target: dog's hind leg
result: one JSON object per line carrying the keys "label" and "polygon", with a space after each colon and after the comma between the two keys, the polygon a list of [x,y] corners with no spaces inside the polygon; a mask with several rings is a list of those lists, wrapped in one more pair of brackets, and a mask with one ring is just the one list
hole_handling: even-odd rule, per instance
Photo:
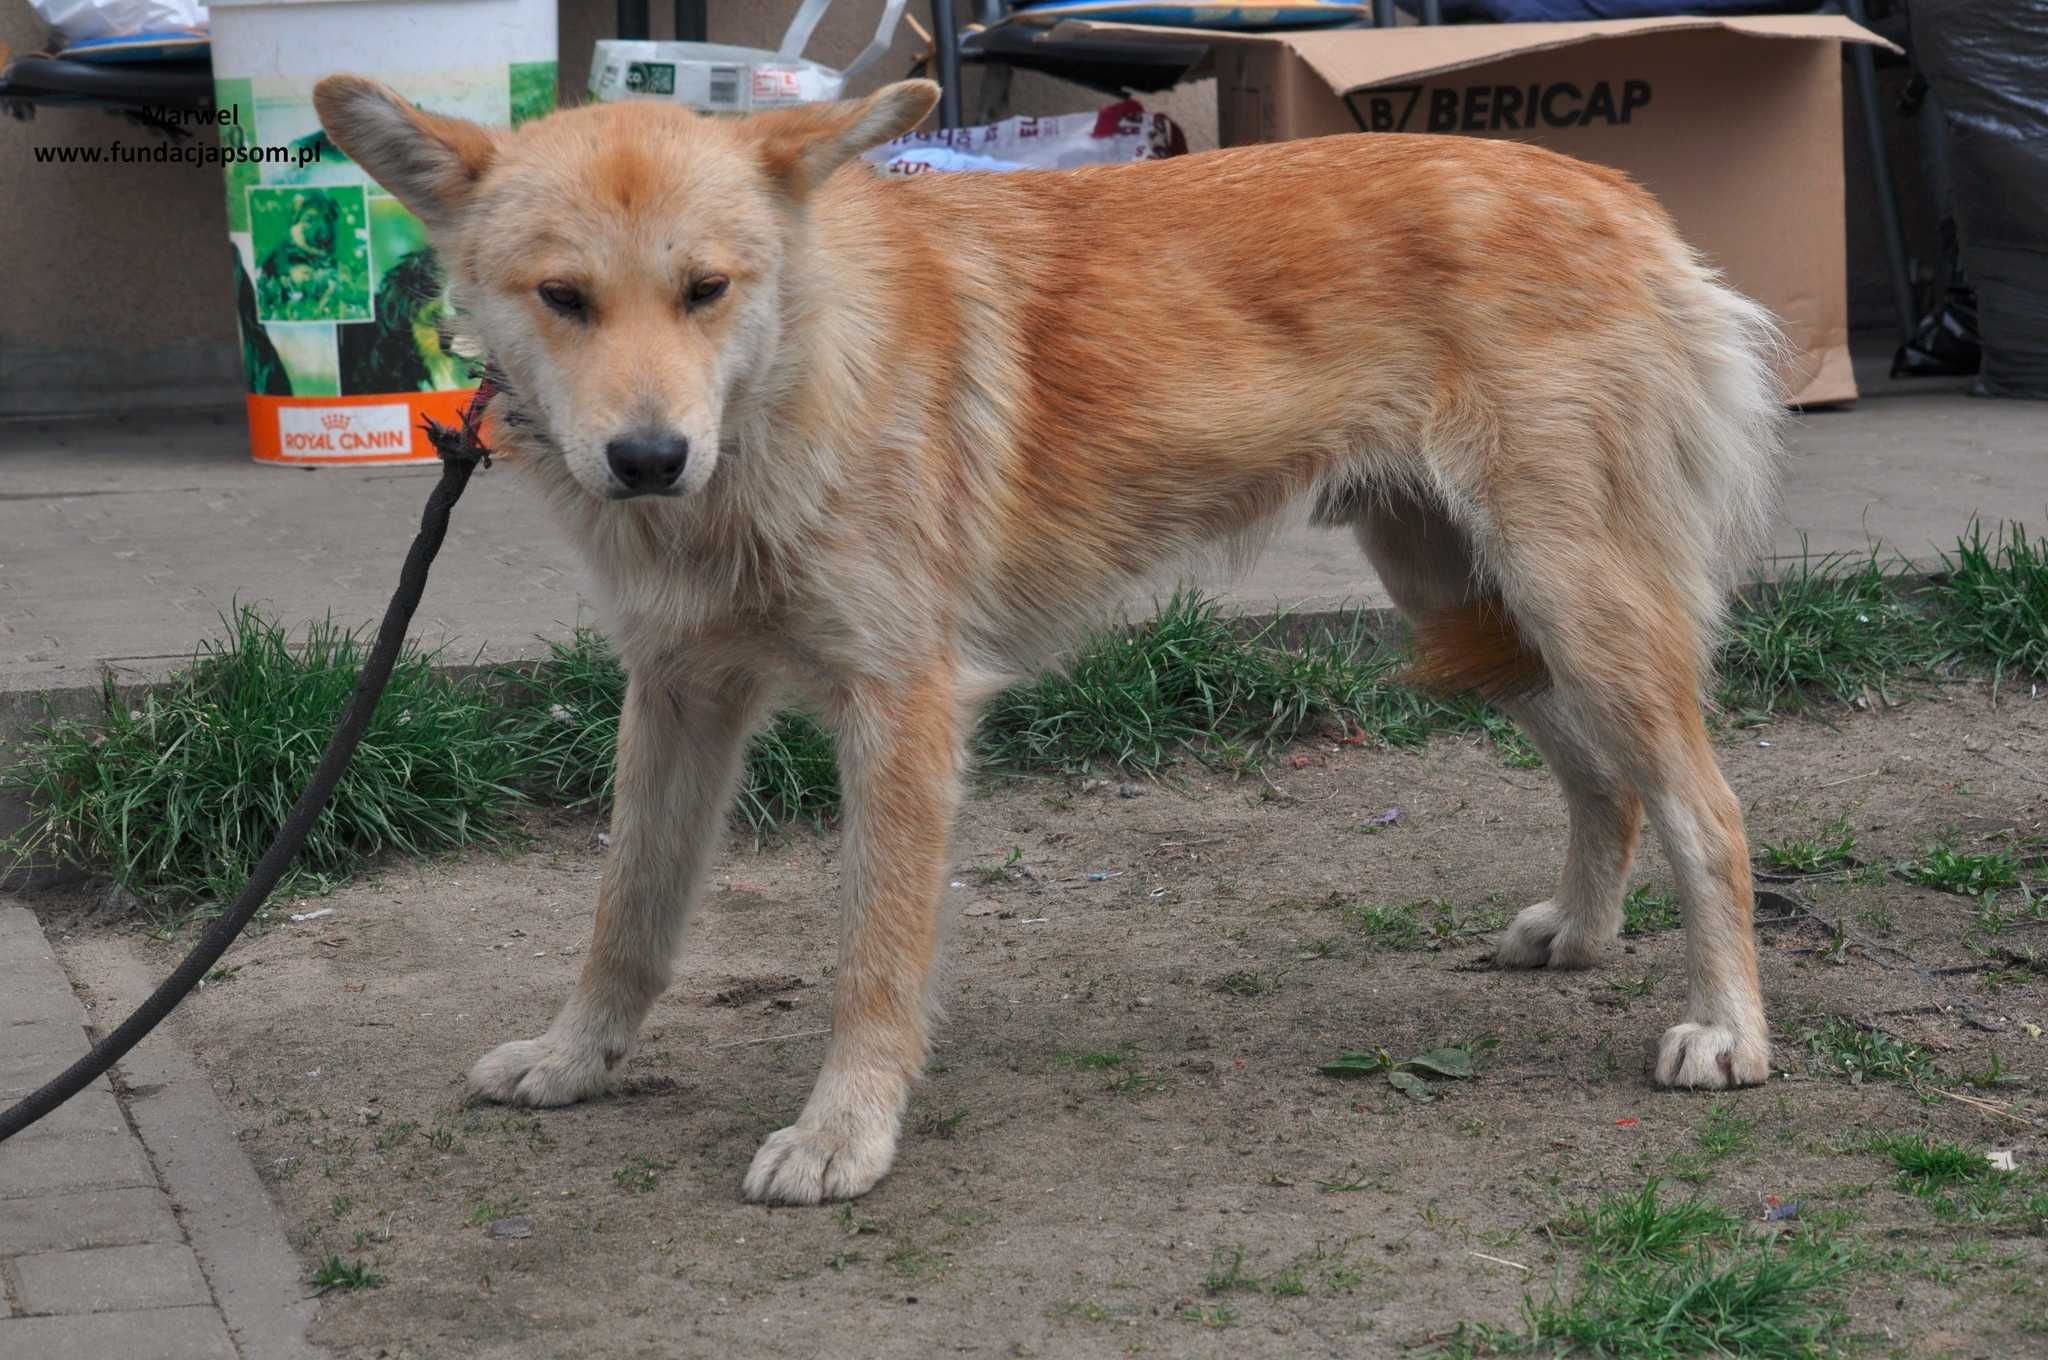
{"label": "dog's hind leg", "polygon": [[[1716,763],[1701,707],[1700,626],[1655,551],[1623,542],[1583,523],[1504,553],[1503,594],[1517,633],[1539,654],[1549,684],[1542,701],[1581,750],[1635,794],[1616,801],[1602,891],[1618,890],[1622,847],[1632,833],[1639,796],[1666,852],[1684,903],[1689,997],[1684,1020],[1663,1035],[1652,1071],[1659,1085],[1719,1088],[1760,1083],[1769,1077],[1769,1044],[1752,937],[1752,884],[1741,808]],[[1549,944],[1553,952],[1568,938],[1560,931]],[[1616,917],[1604,914],[1599,925],[1610,930]]]}
{"label": "dog's hind leg", "polygon": [[876,1185],[892,1163],[909,1088],[925,1058],[930,1014],[928,990],[937,949],[939,903],[947,862],[951,823],[958,804],[965,724],[949,663],[937,661],[915,674],[885,682],[866,680],[848,686],[831,716],[837,731],[846,825],[842,855],[842,918],[830,1040],[820,1076],[796,1123],[768,1137],[743,1180],[746,1199],[768,1203],[809,1204],[858,1196]]}
{"label": "dog's hind leg", "polygon": [[601,1091],[629,1047],[649,1007],[667,985],[684,929],[718,843],[757,706],[753,685],[740,681],[714,687],[630,678],[620,727],[610,852],[604,867],[592,941],[578,984],[543,1036],[504,1044],[477,1061],[468,1078],[474,1096],[521,1105],[550,1106],[569,1103]]}
{"label": "dog's hind leg", "polygon": [[[1506,697],[1501,702],[1529,735],[1562,787],[1568,805],[1569,837],[1561,883],[1552,897],[1520,912],[1495,952],[1495,962],[1512,967],[1586,967],[1619,931],[1622,901],[1642,813],[1638,799],[1550,695],[1535,693]],[[1412,624],[1420,628],[1450,612],[1472,609],[1484,596],[1467,536],[1441,509],[1422,498],[1401,491],[1364,505],[1356,521],[1356,532],[1385,588]]]}
{"label": "dog's hind leg", "polygon": [[1595,963],[1602,948],[1618,935],[1622,922],[1622,901],[1639,834],[1642,809],[1640,800],[1594,743],[1579,731],[1565,705],[1546,692],[1501,701],[1536,746],[1567,796],[1569,835],[1564,872],[1554,897],[1518,912],[1494,953],[1494,963],[1507,967],[1585,968]]}

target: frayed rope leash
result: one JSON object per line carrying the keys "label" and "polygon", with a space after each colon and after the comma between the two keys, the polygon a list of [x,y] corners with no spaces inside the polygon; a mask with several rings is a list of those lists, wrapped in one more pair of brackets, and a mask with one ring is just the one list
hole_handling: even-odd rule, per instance
{"label": "frayed rope leash", "polygon": [[422,429],[442,461],[441,477],[428,498],[417,534],[402,566],[398,588],[384,615],[375,644],[359,675],[350,702],[316,769],[230,909],[210,925],[179,967],[118,1027],[75,1063],[0,1115],[0,1143],[38,1122],[107,1071],[169,1014],[214,965],[265,902],[300,849],[353,756],[391,674],[423,592],[431,564],[442,545],[452,509],[479,463],[488,467],[492,453],[482,438],[483,412],[498,388],[486,377],[453,428],[425,419]]}

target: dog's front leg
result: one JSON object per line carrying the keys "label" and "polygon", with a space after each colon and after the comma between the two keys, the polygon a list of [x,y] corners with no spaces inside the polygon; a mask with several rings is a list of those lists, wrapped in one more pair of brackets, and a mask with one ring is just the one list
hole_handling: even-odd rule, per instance
{"label": "dog's front leg", "polygon": [[576,988],[546,1033],[538,1039],[507,1042],[480,1059],[469,1074],[470,1091],[481,1097],[521,1105],[550,1106],[570,1103],[602,1090],[634,1037],[648,1009],[670,980],[672,963],[719,837],[756,709],[752,686],[729,684],[716,689],[634,679],[629,681],[619,735],[610,853],[604,868],[591,947]]}
{"label": "dog's front leg", "polygon": [[928,1036],[928,991],[938,935],[938,906],[947,860],[947,843],[957,802],[963,724],[949,667],[937,666],[911,679],[882,685],[868,682],[849,693],[836,715],[846,827],[842,853],[842,917],[831,1034],[822,1072],[797,1122],[768,1137],[743,1181],[748,1200],[806,1205],[861,1195],[874,1186],[891,1166],[910,1084],[923,1064]]}

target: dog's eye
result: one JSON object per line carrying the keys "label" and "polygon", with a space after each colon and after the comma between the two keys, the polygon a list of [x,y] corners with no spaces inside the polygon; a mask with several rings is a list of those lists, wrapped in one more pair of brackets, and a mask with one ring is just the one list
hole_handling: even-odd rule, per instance
{"label": "dog's eye", "polygon": [[559,281],[551,280],[542,283],[538,289],[539,295],[547,305],[564,314],[579,315],[583,312],[585,305],[582,294],[573,286]]}
{"label": "dog's eye", "polygon": [[726,276],[713,275],[702,278],[692,283],[687,292],[687,303],[693,307],[703,305],[716,300],[728,290],[729,280]]}

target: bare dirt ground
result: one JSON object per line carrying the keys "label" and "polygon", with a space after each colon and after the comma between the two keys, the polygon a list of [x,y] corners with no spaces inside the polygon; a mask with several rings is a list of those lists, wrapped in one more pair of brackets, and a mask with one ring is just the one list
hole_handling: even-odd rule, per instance
{"label": "bare dirt ground", "polygon": [[[294,911],[333,909],[301,925],[277,918],[170,1021],[210,1071],[306,1260],[366,1261],[381,1286],[326,1296],[314,1336],[346,1357],[1393,1355],[1432,1351],[1460,1319],[1516,1324],[1523,1297],[1570,1289],[1574,1258],[1545,1231],[1568,1205],[1672,1176],[1746,1217],[1775,1194],[1868,1247],[1843,1296],[1860,1348],[1879,1355],[2008,1357],[2048,1348],[2048,1239],[1939,1222],[1860,1141],[1870,1132],[1926,1132],[2042,1165],[2048,977],[1965,946],[1975,904],[1877,871],[1787,886],[1814,914],[1765,903],[1759,937],[1782,1077],[1724,1099],[1651,1089],[1643,1059],[1683,1004],[1682,937],[1669,928],[1622,940],[1591,973],[1518,975],[1489,969],[1490,926],[1550,892],[1562,855],[1565,812],[1548,776],[1471,742],[1443,740],[1415,753],[1308,744],[1276,760],[1267,780],[1183,769],[1132,797],[1076,779],[984,780],[959,826],[942,1036],[891,1176],[851,1208],[765,1210],[739,1202],[738,1182],[758,1141],[797,1113],[821,1055],[835,937],[835,835],[800,830],[764,849],[734,838],[678,973],[610,1099],[539,1113],[462,1106],[460,1074],[490,1046],[543,1029],[579,965],[602,855],[593,819],[552,819],[524,852],[399,865]],[[1724,735],[1722,753],[1758,843],[1808,835],[1845,816],[1865,865],[1896,865],[1949,833],[1965,846],[2037,843],[2048,830],[2048,701],[1960,686],[1883,713],[1842,713]],[[1886,1082],[1854,1083],[1816,1067],[1804,1035],[1827,1014],[1847,1015],[1929,1048],[1953,1087],[2019,1117]],[[1316,1070],[1345,1049],[1407,1053],[1497,1039],[1476,1077],[1410,1100],[1378,1078],[1340,1082]],[[78,915],[52,921],[87,993],[128,955],[167,970],[173,946]],[[1420,949],[1362,925],[1358,906],[1441,899],[1450,924]],[[1715,1108],[1752,1132],[1734,1151],[1703,1156],[1696,1134]],[[2020,1083],[1976,1091],[1953,1080],[1994,1065]],[[2048,930],[2017,927],[1986,947],[2048,946]],[[1634,881],[1668,882],[1653,846]]]}

